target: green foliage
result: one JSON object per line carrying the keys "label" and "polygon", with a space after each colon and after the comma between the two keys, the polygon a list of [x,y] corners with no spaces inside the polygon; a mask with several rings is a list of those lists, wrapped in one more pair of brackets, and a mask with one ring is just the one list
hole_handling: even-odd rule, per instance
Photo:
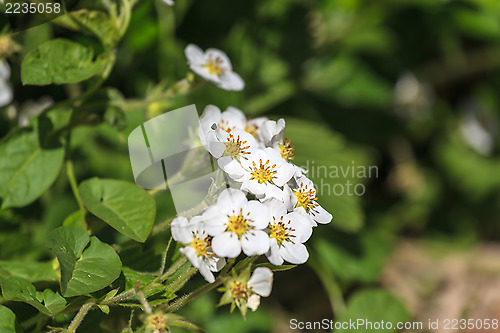
{"label": "green foliage", "polygon": [[46,288],[43,292],[36,291],[36,290],[33,284],[26,280],[18,277],[11,277],[8,272],[0,271],[0,283],[2,287],[2,294],[4,299],[19,302],[24,302],[31,305],[41,312],[50,316],[54,316],[66,308],[66,301],[60,294]]}
{"label": "green foliage", "polygon": [[1,141],[0,146],[0,156],[8,156],[11,158],[2,158],[0,161],[0,196],[2,200],[2,208],[25,206],[40,196],[55,180],[58,174],[62,164],[64,156],[64,147],[43,147],[39,139],[39,133],[32,128],[17,129]]}
{"label": "green foliage", "polygon": [[[403,322],[409,319],[409,315],[403,304],[396,298],[387,291],[380,289],[370,289],[368,290],[362,290],[353,295],[350,299],[344,314],[336,321],[345,322],[353,321],[355,322],[359,319],[363,319],[367,322],[375,323],[383,321],[392,323],[392,329],[386,329],[387,332],[397,332],[396,323]],[[364,332],[370,333],[373,332],[378,332],[381,330],[373,328],[362,328]],[[339,329],[338,332],[358,332],[360,329]]]}
{"label": "green foliage", "polygon": [[[66,15],[24,31],[10,33],[8,20],[0,19],[0,56],[11,68],[10,76],[0,88],[11,87],[15,100],[0,109],[0,288],[0,332],[42,332],[52,325],[68,328],[82,309],[89,311],[76,332],[117,332],[131,327],[133,332],[144,332],[146,304],[183,315],[168,313],[176,324],[168,329],[174,333],[201,327],[208,332],[271,332],[287,325],[287,318],[313,319],[319,315],[341,321],[363,318],[372,321],[402,321],[410,319],[404,304],[384,289],[384,270],[399,243],[414,239],[441,238],[493,243],[500,239],[500,183],[499,134],[500,3],[496,0],[462,0],[458,1],[402,0],[372,2],[360,0],[220,2],[220,9],[209,1],[179,0],[171,7],[158,0],[80,0]],[[148,193],[134,184],[127,146],[127,135],[154,116],[193,103],[200,113],[206,105],[235,106],[251,117],[286,118],[285,134],[295,148],[295,163],[306,168],[318,191],[318,203],[335,216],[330,226],[319,226],[307,244],[310,265],[273,265],[256,260],[252,267],[270,267],[276,274],[271,308],[263,297],[260,311],[248,312],[246,320],[216,306],[220,299],[208,292],[191,304],[187,295],[202,284],[190,265],[180,261],[179,245],[170,244],[169,224],[176,215],[170,191]],[[242,92],[226,92],[189,75],[183,50],[189,42],[226,51],[236,72],[246,81]],[[350,167],[378,167],[371,177],[352,176]],[[491,140],[489,150],[472,142],[479,131]],[[36,101],[49,96],[54,105],[38,113]],[[364,195],[351,194],[355,185],[364,185]],[[476,135],[464,134],[472,119]],[[235,265],[238,272],[251,263],[250,259]],[[411,72],[416,81],[402,83]],[[168,89],[180,81],[182,89]]]}
{"label": "green foliage", "polygon": [[79,192],[84,204],[89,211],[100,218],[118,231],[135,240],[142,242],[146,240],[152,228],[155,218],[156,208],[154,199],[146,192],[135,184],[122,181],[94,178],[84,182],[80,185]]}
{"label": "green foliage", "polygon": [[86,231],[69,227],[61,227],[51,232],[48,236],[47,241],[47,245],[54,253],[57,257],[59,261],[61,269],[61,289],[63,296],[68,297],[82,295],[102,289],[118,278],[121,271],[121,260],[112,248],[95,237],[90,238]]}
{"label": "green foliage", "polygon": [[94,59],[94,54],[92,50],[78,43],[62,39],[54,39],[41,44],[38,48],[27,55],[22,64],[21,71],[22,80],[24,85],[38,85],[59,84],[76,83],[86,80],[99,73],[102,69],[103,63],[100,58]]}
{"label": "green foliage", "polygon": [[17,333],[22,332],[20,328],[18,323],[17,323],[15,314],[9,309],[5,307],[0,305],[0,332],[7,333]]}

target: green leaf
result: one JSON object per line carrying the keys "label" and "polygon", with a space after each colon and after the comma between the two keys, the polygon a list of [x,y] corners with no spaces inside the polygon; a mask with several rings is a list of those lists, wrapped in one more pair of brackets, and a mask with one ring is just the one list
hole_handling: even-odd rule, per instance
{"label": "green leaf", "polygon": [[105,12],[96,10],[81,9],[70,13],[70,17],[86,32],[96,36],[106,48],[112,48],[118,41],[120,37],[117,27]]}
{"label": "green leaf", "polygon": [[41,312],[49,316],[53,316],[62,311],[66,306],[66,301],[60,294],[56,293],[49,289],[44,290],[44,292],[36,291],[35,287],[28,281],[24,279],[16,277],[9,277],[5,275],[1,275],[0,281],[2,288],[2,292],[3,296],[6,300],[23,302],[31,305]]}
{"label": "green leaf", "polygon": [[274,265],[270,263],[264,263],[256,265],[256,267],[266,267],[276,272],[279,271],[284,271],[292,269],[296,267],[298,265]]}
{"label": "green leaf", "polygon": [[333,233],[327,232],[323,233],[315,242],[313,246],[316,256],[321,256],[323,265],[327,267],[342,281],[351,282],[373,283],[377,281],[388,258],[392,251],[394,241],[391,236],[378,233],[372,230],[369,230],[360,234]]}
{"label": "green leaf", "polygon": [[121,263],[120,259],[114,250],[107,244],[103,243],[95,237],[90,238],[86,231],[69,227],[61,227],[51,232],[48,236],[47,241],[47,245],[55,254],[59,261],[61,269],[61,288],[62,294],[66,297],[81,295],[93,292],[101,289],[109,285],[120,275],[121,269]]}
{"label": "green leaf", "polygon": [[6,307],[0,305],[0,332],[5,333],[16,333],[21,332],[21,330],[18,323],[17,323],[15,314],[9,309]]}
{"label": "green leaf", "polygon": [[22,261],[0,261],[0,268],[8,272],[11,276],[16,277],[20,277],[30,282],[50,281],[54,281],[54,283],[58,279],[51,262],[42,263],[38,262]]}
{"label": "green leaf", "polygon": [[106,314],[109,314],[110,310],[108,305],[104,305],[98,304],[97,305],[102,312]]}
{"label": "green leaf", "polygon": [[66,217],[66,218],[63,222],[63,226],[69,227],[73,227],[81,229],[86,229],[86,223],[81,211],[77,211]]}
{"label": "green leaf", "polygon": [[[396,326],[398,322],[403,322],[409,319],[409,315],[406,309],[402,303],[388,292],[381,289],[374,289],[370,290],[363,290],[358,292],[350,299],[345,312],[340,318],[336,318],[336,322],[347,322],[351,321],[356,322],[360,319],[372,323],[384,321],[387,328],[388,323],[391,323],[392,329],[384,329],[383,332],[396,332]],[[363,326],[359,326],[356,328],[338,329],[338,333],[349,332],[356,333],[361,331],[365,333],[378,332],[382,330]]]}
{"label": "green leaf", "polygon": [[22,207],[32,202],[48,189],[55,180],[62,166],[64,155],[64,150],[62,147],[50,148],[43,148],[39,141],[37,131],[31,128],[23,128],[12,133],[0,143],[0,180],[0,196],[2,200],[1,208],[16,207]]}
{"label": "green leaf", "polygon": [[90,78],[100,72],[103,66],[102,62],[99,58],[95,59],[92,50],[80,44],[68,40],[60,39],[54,39],[42,44],[36,49],[28,54],[23,61],[21,67],[21,76],[23,84],[28,85],[40,85],[76,83]]}
{"label": "green leaf", "polygon": [[134,184],[125,181],[93,178],[82,183],[79,189],[80,195],[87,209],[95,215],[103,220],[118,231],[135,240],[143,243],[147,238],[153,226],[156,212],[156,205],[154,199],[145,191]]}

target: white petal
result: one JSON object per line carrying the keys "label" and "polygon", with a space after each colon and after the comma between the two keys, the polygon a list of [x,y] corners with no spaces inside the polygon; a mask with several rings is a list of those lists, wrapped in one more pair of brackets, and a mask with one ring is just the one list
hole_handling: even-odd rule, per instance
{"label": "white petal", "polygon": [[220,81],[217,85],[222,89],[229,91],[240,91],[244,89],[245,85],[245,84],[242,78],[236,73],[231,71],[230,73],[229,71],[224,73],[220,76]]}
{"label": "white petal", "polygon": [[10,77],[11,72],[10,67],[7,62],[7,61],[0,59],[0,79],[2,79],[5,81],[7,81]]}
{"label": "white petal", "polygon": [[303,264],[308,260],[309,256],[306,246],[303,244],[298,243],[294,244],[290,243],[285,243],[280,249],[280,253],[284,260],[292,264]]}
{"label": "white petal", "polygon": [[247,216],[253,221],[249,224],[257,229],[263,229],[267,227],[269,223],[270,218],[269,211],[268,207],[259,202],[255,200],[251,200],[244,206],[243,210],[250,215]]}
{"label": "white petal", "polygon": [[293,241],[303,243],[309,239],[312,234],[312,226],[309,218],[304,215],[297,212],[292,212],[287,214],[285,218],[286,221],[290,221],[290,227],[295,230],[293,234],[297,237]]}
{"label": "white petal", "polygon": [[205,64],[205,55],[201,48],[193,44],[188,44],[185,50],[186,59],[187,58],[191,66],[192,65],[198,65],[200,66]]}
{"label": "white petal", "polygon": [[285,184],[283,188],[284,196],[284,203],[288,211],[291,211],[295,207],[297,203],[297,199],[291,188],[286,184]]}
{"label": "white petal", "polygon": [[281,202],[285,202],[286,200],[286,195],[280,188],[273,184],[265,184],[266,187],[265,192],[265,196],[261,198],[258,198],[262,200],[260,201],[265,201],[273,199],[275,199]]}
{"label": "white petal", "polygon": [[229,188],[230,189],[226,189],[220,193],[217,203],[222,206],[231,206],[234,210],[234,207],[239,207],[243,204],[247,202],[247,199],[245,193],[240,190]]}
{"label": "white petal", "polygon": [[273,272],[269,268],[265,267],[257,267],[254,271],[252,275],[247,284],[252,290],[252,291],[261,296],[266,297],[270,295],[272,289],[273,277]]}
{"label": "white petal", "polygon": [[269,249],[270,242],[269,237],[264,231],[258,230],[255,230],[248,232],[242,237],[241,241],[241,245],[244,253],[248,256],[261,255],[266,253]]}
{"label": "white petal", "polygon": [[214,257],[212,260],[214,263],[211,268],[211,270],[217,272],[221,270],[226,264],[226,260],[223,258]]}
{"label": "white petal", "polygon": [[227,69],[228,71],[232,71],[232,67],[231,62],[226,54],[222,51],[217,49],[211,48],[210,48],[206,50],[205,54],[205,58],[207,61],[210,57],[213,61],[214,60],[218,58],[222,61],[221,65]]}
{"label": "white petal", "polygon": [[312,217],[307,213],[303,207],[297,207],[292,211],[295,212],[296,212],[304,216],[308,217],[309,221],[310,222],[312,227],[316,227],[317,225],[316,221],[314,221]]}
{"label": "white petal", "polygon": [[237,235],[231,232],[225,232],[221,234],[216,236],[212,240],[212,248],[214,252],[217,256],[222,257],[235,258],[240,254],[241,250],[241,245],[240,241],[237,236]]}
{"label": "white petal", "polygon": [[243,112],[235,107],[230,106],[221,114],[222,120],[223,120],[236,129],[244,130],[247,122],[247,119]]}
{"label": "white petal", "polygon": [[290,163],[285,162],[278,168],[274,178],[273,181],[277,186],[283,186],[292,178],[295,173],[295,170],[292,164]]}
{"label": "white petal", "polygon": [[249,192],[258,196],[261,195],[265,195],[266,193],[267,186],[263,183],[259,183],[257,180],[245,179],[242,184],[241,189],[244,190],[249,191]]}
{"label": "white petal", "polygon": [[264,204],[268,207],[270,212],[270,216],[273,217],[278,220],[283,216],[287,215],[287,209],[283,202],[275,198],[265,201]]}
{"label": "white petal", "polygon": [[279,247],[275,239],[271,239],[270,242],[270,248],[268,252],[266,254],[267,259],[268,257],[269,262],[275,265],[282,265],[284,261],[280,254],[279,249]]}
{"label": "white petal", "polygon": [[207,282],[212,283],[215,281],[215,278],[212,272],[209,268],[209,267],[206,263],[202,262],[200,265],[199,270],[200,274],[204,277]]}
{"label": "white petal", "polygon": [[232,179],[237,180],[241,179],[244,176],[245,172],[243,168],[241,167],[240,163],[228,156],[224,156],[226,157],[221,157],[218,161],[219,167],[227,173]]}
{"label": "white petal", "polygon": [[332,218],[332,215],[323,208],[319,205],[309,210],[311,211],[309,212],[311,216],[316,222],[324,224],[331,222]]}
{"label": "white petal", "polygon": [[186,247],[179,249],[179,253],[180,252],[186,256],[189,260],[192,263],[193,267],[199,268],[202,260],[202,258],[198,256],[196,252],[193,247],[189,246],[187,247]]}
{"label": "white petal", "polygon": [[181,216],[174,219],[171,224],[171,230],[172,236],[175,241],[180,242],[184,244],[188,244],[192,241],[193,237],[192,234],[191,229],[189,226],[189,222],[187,218]]}
{"label": "white petal", "polygon": [[174,1],[172,0],[162,0],[164,3],[170,6],[173,6],[174,5]]}
{"label": "white petal", "polygon": [[213,216],[205,218],[205,229],[208,234],[214,236],[220,235],[220,234],[224,233],[227,228],[225,224],[227,221],[227,216],[223,214]]}
{"label": "white petal", "polygon": [[253,294],[248,298],[247,303],[247,307],[251,309],[251,310],[255,312],[258,308],[260,305],[260,296],[256,294]]}

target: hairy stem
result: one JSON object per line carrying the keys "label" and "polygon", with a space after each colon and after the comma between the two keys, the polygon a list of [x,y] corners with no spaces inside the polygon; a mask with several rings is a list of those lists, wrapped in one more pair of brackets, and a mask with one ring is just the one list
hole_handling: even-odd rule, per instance
{"label": "hairy stem", "polygon": [[70,333],[74,333],[77,329],[85,317],[92,307],[96,304],[94,300],[90,298],[90,300],[83,304],[79,311],[70,324],[66,332]]}

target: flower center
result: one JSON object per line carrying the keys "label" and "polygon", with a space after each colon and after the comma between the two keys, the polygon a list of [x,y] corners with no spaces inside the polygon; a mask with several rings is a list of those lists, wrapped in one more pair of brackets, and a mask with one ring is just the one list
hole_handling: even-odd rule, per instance
{"label": "flower center", "polygon": [[222,67],[224,62],[221,57],[216,57],[214,60],[212,56],[209,56],[208,60],[207,61],[204,66],[205,66],[210,74],[219,76],[228,70],[226,69],[228,68]]}
{"label": "flower center", "polygon": [[[248,125],[248,122],[244,130],[248,133],[252,135],[254,138],[258,139],[258,135],[257,133],[258,129],[257,125],[253,124],[252,125]],[[248,120],[250,120],[249,118]]]}
{"label": "flower center", "polygon": [[240,155],[241,154],[248,154],[248,152],[244,150],[250,148],[250,146],[242,146],[248,142],[246,141],[240,141],[240,138],[235,139],[234,136],[230,134],[225,145],[227,154],[234,158]]}
{"label": "flower center", "polygon": [[223,130],[228,133],[232,132],[230,131],[236,128],[235,127],[235,126],[230,127],[229,124],[229,122],[225,120],[221,120],[220,127]]}
{"label": "flower center", "polygon": [[164,314],[158,313],[156,314],[152,314],[148,319],[148,326],[152,331],[161,332],[165,332],[163,329],[167,328],[167,319]]}
{"label": "flower center", "polygon": [[292,145],[290,140],[286,139],[285,140],[284,144],[281,144],[280,147],[280,152],[282,157],[287,161],[291,161],[295,159],[294,152],[295,148]]}
{"label": "flower center", "polygon": [[307,211],[319,205],[316,203],[317,197],[315,197],[315,193],[314,189],[307,190],[307,185],[304,187],[301,186],[300,190],[294,191],[297,201],[297,207],[302,207]]}
{"label": "flower center", "polygon": [[227,231],[235,233],[240,239],[242,235],[243,235],[249,230],[253,229],[254,228],[248,224],[253,220],[248,219],[248,215],[251,213],[247,213],[244,217],[243,213],[241,208],[238,214],[235,214],[234,210],[232,215],[228,215],[228,222],[226,223],[227,229]]}
{"label": "flower center", "polygon": [[275,239],[280,247],[286,241],[291,241],[291,238],[296,236],[290,233],[296,230],[289,227],[290,221],[289,222],[285,224],[284,220],[283,222],[283,217],[281,217],[279,222],[274,224],[271,224],[269,227],[270,234],[269,237]]}
{"label": "flower center", "polygon": [[238,301],[240,301],[249,297],[249,289],[246,282],[236,281],[231,284],[230,289],[232,298]]}
{"label": "flower center", "polygon": [[197,255],[203,257],[208,257],[212,254],[208,252],[211,245],[211,238],[209,237],[203,238],[199,237],[196,235],[194,235],[191,245],[194,249]]}
{"label": "flower center", "polygon": [[259,166],[254,162],[252,162],[253,166],[253,167],[250,168],[251,175],[251,179],[257,180],[260,183],[269,183],[273,181],[274,175],[277,171],[273,169],[277,168],[276,167],[276,164],[270,165],[270,163],[268,159],[264,164],[261,159],[260,161],[259,159]]}

